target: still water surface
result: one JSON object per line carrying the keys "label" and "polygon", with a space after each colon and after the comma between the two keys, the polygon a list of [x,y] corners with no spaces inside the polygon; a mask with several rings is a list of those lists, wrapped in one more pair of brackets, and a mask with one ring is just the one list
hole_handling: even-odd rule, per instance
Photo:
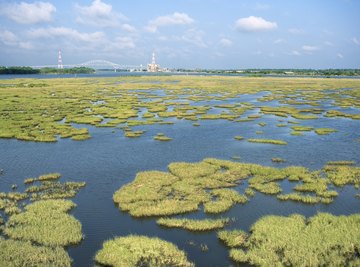
{"label": "still water surface", "polygon": [[[159,170],[166,171],[169,163],[176,161],[196,162],[208,157],[231,160],[232,156],[239,156],[241,161],[273,166],[301,165],[313,170],[321,168],[327,161],[350,160],[360,162],[360,142],[355,141],[359,136],[360,122],[355,120],[327,118],[323,117],[316,120],[301,121],[301,126],[330,127],[340,130],[329,135],[320,136],[308,131],[304,136],[290,136],[291,127],[275,127],[280,120],[289,120],[269,115],[252,122],[230,122],[225,120],[209,121],[200,121],[201,127],[194,127],[190,121],[176,121],[175,125],[150,125],[133,128],[147,130],[143,136],[135,139],[125,138],[122,131],[118,129],[88,127],[92,138],[82,142],[62,139],[55,143],[39,143],[0,139],[0,166],[5,172],[0,177],[0,191],[8,191],[12,184],[18,184],[21,192],[24,179],[52,172],[61,172],[63,180],[87,181],[87,185],[74,200],[78,206],[73,211],[74,216],[82,222],[85,238],[80,245],[68,249],[71,257],[75,260],[73,266],[94,266],[94,254],[101,248],[103,242],[110,238],[132,234],[156,236],[174,243],[181,249],[186,251],[190,260],[195,262],[197,266],[224,266],[235,265],[228,257],[228,250],[217,240],[215,232],[197,233],[190,233],[184,230],[163,228],[157,225],[154,218],[142,219],[134,219],[126,213],[121,212],[112,201],[112,194],[123,185],[133,180],[137,172],[148,170]],[[236,228],[246,230],[257,220],[266,214],[287,215],[298,212],[310,217],[320,211],[346,215],[360,212],[360,202],[354,195],[360,192],[351,187],[347,186],[338,190],[340,194],[331,205],[308,205],[291,202],[280,202],[275,197],[257,193],[246,205],[237,205],[227,212],[220,215],[206,215],[201,212],[182,215],[189,218],[199,218],[210,217],[214,218],[227,217],[236,218],[226,229]],[[240,141],[233,140],[236,134],[249,138],[268,138],[284,140],[288,142],[287,146],[248,143],[246,140]],[[240,101],[255,102],[259,95],[248,95],[222,102],[226,103]],[[152,139],[159,131],[174,139],[169,142],[160,142]],[[287,159],[286,163],[275,165],[271,160],[272,156]],[[201,252],[199,244],[207,244],[209,252]],[[289,182],[283,182],[282,186],[285,192],[291,189]],[[265,127],[259,127],[258,122],[268,123]],[[244,184],[237,187],[240,192],[245,188]],[[256,135],[255,131],[264,131],[262,135]],[[323,108],[329,108],[324,104]]]}

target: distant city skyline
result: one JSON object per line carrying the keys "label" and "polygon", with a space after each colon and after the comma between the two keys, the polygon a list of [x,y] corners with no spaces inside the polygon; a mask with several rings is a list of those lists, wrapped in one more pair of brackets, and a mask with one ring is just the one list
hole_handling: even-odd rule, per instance
{"label": "distant city skyline", "polygon": [[62,64],[75,64],[97,59],[107,60],[120,64],[137,65],[150,63],[155,51],[157,63],[163,67],[172,68],[241,69],[250,68],[360,68],[360,1],[352,0],[293,0],[289,1],[281,0],[262,1],[240,0],[185,0],[179,1],[157,0],[117,1],[113,0],[35,1],[11,1],[0,0],[0,66],[58,65],[58,50],[62,51]]}

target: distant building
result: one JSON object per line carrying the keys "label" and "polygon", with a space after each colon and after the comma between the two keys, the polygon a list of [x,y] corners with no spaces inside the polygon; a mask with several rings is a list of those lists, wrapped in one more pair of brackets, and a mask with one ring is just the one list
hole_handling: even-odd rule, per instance
{"label": "distant building", "polygon": [[155,57],[155,53],[152,53],[152,62],[147,65],[147,71],[150,72],[156,72],[160,71],[160,65],[158,64],[156,64]]}

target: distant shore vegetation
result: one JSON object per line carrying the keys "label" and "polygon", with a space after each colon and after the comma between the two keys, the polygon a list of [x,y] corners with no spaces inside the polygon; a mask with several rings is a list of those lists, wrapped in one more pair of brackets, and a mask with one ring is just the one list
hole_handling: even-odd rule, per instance
{"label": "distant shore vegetation", "polygon": [[64,69],[45,67],[47,68],[36,69],[31,67],[21,66],[14,66],[10,67],[0,66],[0,74],[12,74],[16,75],[23,74],[88,74],[93,73],[96,71],[94,69],[86,67],[62,68]]}

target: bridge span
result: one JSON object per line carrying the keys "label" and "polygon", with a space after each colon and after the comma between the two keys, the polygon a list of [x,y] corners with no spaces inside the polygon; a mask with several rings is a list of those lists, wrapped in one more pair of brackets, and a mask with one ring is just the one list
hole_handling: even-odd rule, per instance
{"label": "bridge span", "polygon": [[[83,67],[87,67],[95,69],[113,69],[114,71],[121,70],[143,70],[143,66],[142,64],[138,65],[134,65],[120,64],[105,60],[89,60],[89,61],[77,64],[62,64],[63,68]],[[42,65],[40,66],[32,66],[30,67],[37,68],[47,68],[45,67],[54,68],[58,68],[58,65]]]}

